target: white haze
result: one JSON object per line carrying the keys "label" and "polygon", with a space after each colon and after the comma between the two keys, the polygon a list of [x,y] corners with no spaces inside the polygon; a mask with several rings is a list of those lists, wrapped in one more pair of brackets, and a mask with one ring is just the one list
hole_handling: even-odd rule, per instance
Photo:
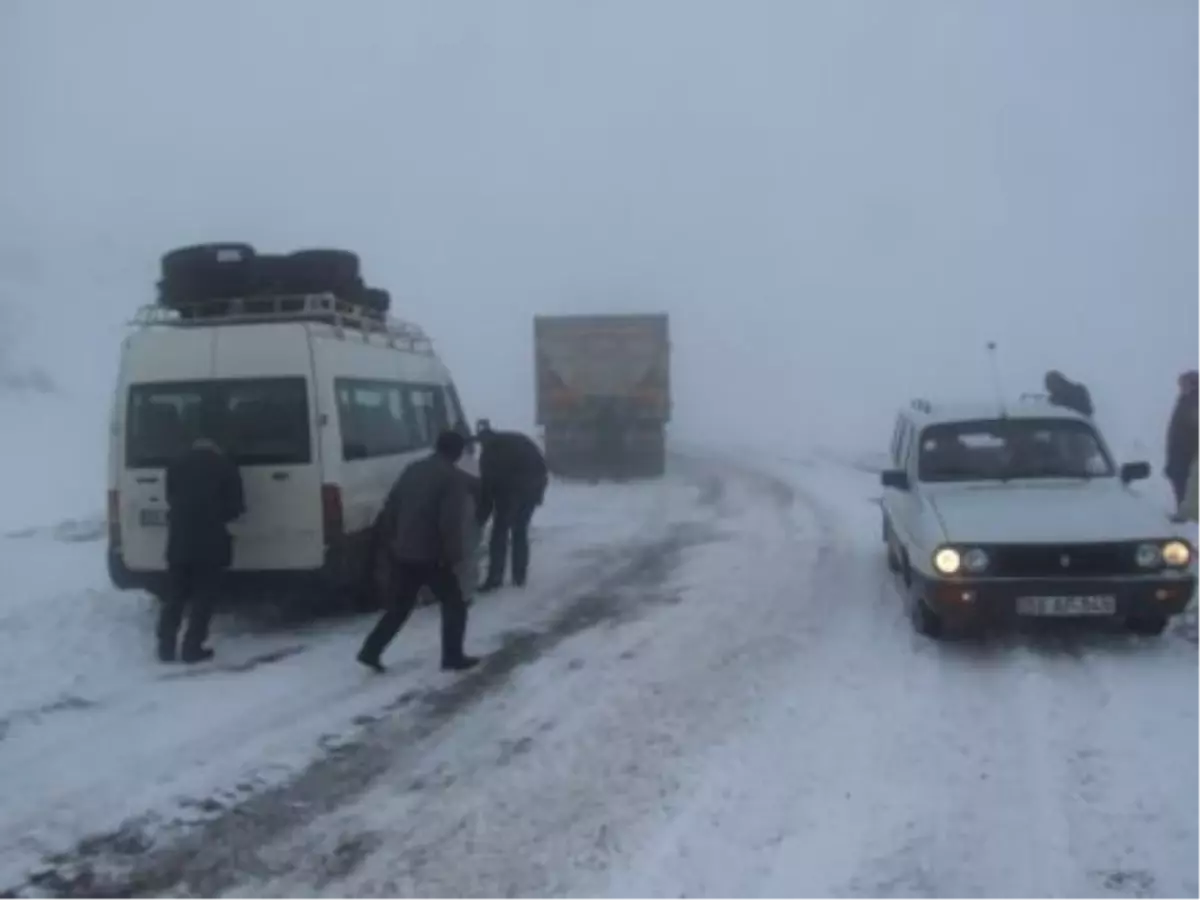
{"label": "white haze", "polygon": [[368,277],[394,292],[397,311],[424,324],[456,371],[471,415],[527,428],[532,422],[531,316],[540,312],[667,310],[673,318],[677,436],[874,449],[886,443],[896,406],[912,398],[990,391],[984,342],[997,340],[1008,390],[1034,390],[1050,366],[1086,381],[1119,444],[1141,448],[1157,466],[1177,372],[1197,365],[1197,6],[1186,0],[942,0],[938,2],[708,0],[237,2],[8,0],[0,5],[0,297],[6,330],[0,369],[49,371],[62,396],[11,392],[3,400],[6,484],[55,483],[75,507],[97,507],[103,482],[104,430],[122,320],[151,296],[158,254],[174,244],[243,239],[267,249],[344,245],[360,252]]}

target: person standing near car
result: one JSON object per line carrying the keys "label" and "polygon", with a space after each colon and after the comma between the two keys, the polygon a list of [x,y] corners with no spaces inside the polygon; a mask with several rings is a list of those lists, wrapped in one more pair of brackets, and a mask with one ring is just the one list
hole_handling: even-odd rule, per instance
{"label": "person standing near car", "polygon": [[488,427],[479,430],[481,492],[480,523],[492,518],[487,575],[478,590],[482,593],[493,591],[502,586],[511,538],[512,558],[512,580],[517,587],[526,583],[530,558],[529,529],[536,508],[543,503],[548,481],[548,471],[542,451],[530,437],[517,432],[497,432]]}
{"label": "person standing near car", "polygon": [[466,559],[464,515],[468,512],[469,490],[467,476],[458,466],[467,442],[458,431],[443,431],[438,437],[432,454],[407,466],[398,479],[389,498],[391,532],[384,536],[383,551],[391,556],[393,590],[382,616],[364,641],[357,658],[360,663],[378,672],[386,671],[381,661],[383,652],[410,616],[421,588],[428,586],[441,607],[441,665],[444,670],[463,671],[476,666],[480,659],[466,655],[463,648],[467,621],[467,607],[456,570]]}
{"label": "person standing near car", "polygon": [[[232,539],[227,526],[244,513],[243,483],[238,467],[212,440],[202,437],[168,465],[165,476],[168,511],[167,555],[168,591],[161,607],[157,630],[158,656],[162,662],[174,662],[178,648],[183,663],[196,663],[212,658],[214,653],[206,644],[220,572],[232,564]],[[177,647],[178,635],[185,613],[188,621],[181,648]]]}
{"label": "person standing near car", "polygon": [[1198,400],[1200,396],[1200,374],[1193,370],[1180,375],[1178,381],[1179,393],[1169,422],[1166,443],[1166,455],[1164,474],[1171,485],[1177,507],[1185,499],[1188,476],[1197,457],[1199,417],[1198,412]]}

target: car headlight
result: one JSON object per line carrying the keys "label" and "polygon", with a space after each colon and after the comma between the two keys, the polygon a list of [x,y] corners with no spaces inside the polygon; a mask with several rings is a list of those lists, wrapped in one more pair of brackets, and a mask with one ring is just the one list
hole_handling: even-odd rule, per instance
{"label": "car headlight", "polygon": [[1179,540],[1170,540],[1163,545],[1161,551],[1161,560],[1167,565],[1173,567],[1183,567],[1188,565],[1191,560],[1191,548],[1186,542]]}
{"label": "car headlight", "polygon": [[988,566],[990,561],[987,553],[982,548],[972,548],[962,555],[962,564],[969,572],[978,573],[984,571]]}
{"label": "car headlight", "polygon": [[1159,566],[1163,560],[1162,550],[1158,544],[1152,543],[1141,543],[1136,550],[1136,561],[1138,566],[1142,568],[1153,568]]}
{"label": "car headlight", "polygon": [[952,547],[942,547],[934,553],[933,562],[934,567],[941,575],[954,575],[962,568],[962,557],[958,550]]}

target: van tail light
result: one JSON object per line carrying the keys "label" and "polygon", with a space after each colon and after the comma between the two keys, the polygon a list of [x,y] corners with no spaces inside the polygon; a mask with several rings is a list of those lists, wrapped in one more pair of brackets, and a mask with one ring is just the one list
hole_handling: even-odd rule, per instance
{"label": "van tail light", "polygon": [[324,538],[327,546],[344,536],[344,522],[342,498],[342,494],[339,486],[326,484],[322,486],[322,517]]}
{"label": "van tail light", "polygon": [[119,546],[121,541],[120,520],[120,491],[110,489],[107,493],[107,523],[109,544],[114,547]]}

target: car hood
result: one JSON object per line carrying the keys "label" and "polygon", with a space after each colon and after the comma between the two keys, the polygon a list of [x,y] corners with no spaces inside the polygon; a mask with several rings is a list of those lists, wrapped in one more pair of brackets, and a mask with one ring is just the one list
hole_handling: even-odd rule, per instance
{"label": "car hood", "polygon": [[942,524],[947,540],[966,543],[1046,543],[1111,542],[1171,536],[1174,532],[1165,514],[1115,479],[1098,479],[1091,481],[1016,482],[961,485],[937,485],[930,492],[930,501]]}

